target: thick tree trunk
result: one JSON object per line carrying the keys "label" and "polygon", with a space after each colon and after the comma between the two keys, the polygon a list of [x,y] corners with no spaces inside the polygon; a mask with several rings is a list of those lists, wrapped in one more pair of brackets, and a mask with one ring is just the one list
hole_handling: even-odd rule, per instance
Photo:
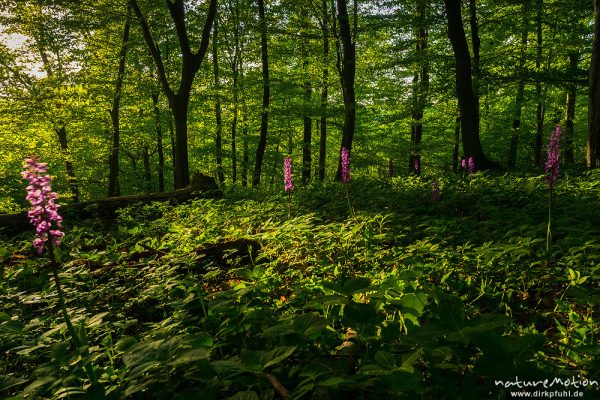
{"label": "thick tree trunk", "polygon": [[155,119],[155,126],[157,137],[158,170],[158,192],[164,192],[165,188],[164,171],[164,167],[165,161],[164,157],[163,140],[163,135],[161,119],[161,113],[158,102],[159,98],[159,93],[153,91],[151,96],[152,96],[153,107]]}
{"label": "thick tree trunk", "polygon": [[428,63],[426,59],[425,53],[427,45],[428,32],[426,28],[426,23],[425,12],[426,4],[425,0],[419,0],[417,7],[417,26],[415,32],[416,52],[416,56],[420,66],[413,79],[413,98],[414,104],[412,114],[411,139],[411,153],[409,159],[409,172],[419,175],[421,171],[421,157],[420,150],[422,138],[423,126],[422,120],[423,118],[427,93],[429,89],[429,78]]}
{"label": "thick tree trunk", "polygon": [[512,125],[512,131],[507,160],[507,166],[510,168],[514,168],[516,164],[519,143],[521,131],[521,124],[522,108],[524,96],[525,82],[525,68],[526,55],[528,44],[529,25],[528,18],[528,9],[526,1],[523,5],[523,28],[521,36],[521,45],[519,61],[517,71],[519,78],[517,85],[517,90],[515,98],[515,107]]}
{"label": "thick tree trunk", "polygon": [[267,29],[265,14],[264,0],[258,0],[259,14],[261,37],[261,54],[262,66],[263,88],[263,93],[260,136],[256,154],[255,168],[253,177],[252,186],[255,187],[260,184],[262,164],[267,143],[268,125],[268,121],[270,98],[269,65],[268,60]]}
{"label": "thick tree trunk", "polygon": [[[534,164],[536,167],[541,166],[542,162],[541,150],[542,148],[542,140],[544,128],[544,106],[542,96],[542,86],[540,80],[536,84],[537,111],[536,112],[536,129],[534,153]],[[542,22],[543,0],[537,0],[536,7],[536,33],[537,39],[536,70],[537,74],[541,73],[541,69],[543,44],[543,29]]]}
{"label": "thick tree trunk", "polygon": [[458,172],[459,159],[460,139],[461,123],[460,116],[457,116],[455,120],[455,129],[453,153],[453,160],[452,169],[454,173]]}
{"label": "thick tree trunk", "polygon": [[169,102],[170,108],[173,114],[175,125],[174,174],[175,188],[182,188],[188,185],[190,181],[189,171],[187,115],[190,95],[194,78],[207,51],[212,27],[217,11],[217,0],[210,0],[207,15],[200,40],[199,48],[196,52],[192,52],[188,35],[186,24],[184,0],[165,1],[174,25],[181,52],[181,72],[179,89],[175,92],[169,83],[162,56],[150,31],[147,21],[143,15],[136,0],[129,0],[141,26],[143,36],[156,65],[161,86]]}
{"label": "thick tree trunk", "polygon": [[110,112],[113,132],[113,136],[112,149],[109,158],[109,168],[108,197],[119,196],[120,194],[118,182],[119,166],[120,129],[119,113],[120,111],[120,103],[125,72],[126,58],[128,47],[130,27],[131,7],[127,6],[127,16],[123,32],[121,48],[119,55],[119,62],[116,82],[112,105]]}
{"label": "thick tree trunk", "polygon": [[307,46],[306,39],[303,39],[302,48],[303,70],[304,76],[305,74],[303,105],[303,144],[302,148],[303,152],[302,173],[302,180],[303,184],[307,184],[311,177],[311,171],[312,157],[311,153],[312,137],[312,120],[309,114],[309,110],[312,93],[311,83],[309,77],[308,67],[309,67],[307,50],[306,47]]}
{"label": "thick tree trunk", "polygon": [[479,28],[477,14],[476,0],[469,0],[469,22],[471,30],[472,55],[472,69],[473,89],[475,102],[475,106],[474,110],[475,114],[475,130],[479,135],[480,125],[480,94],[481,90],[480,83],[481,68],[480,63],[480,51],[481,43],[479,35]]}
{"label": "thick tree trunk", "polygon": [[448,34],[455,56],[456,82],[457,95],[460,109],[461,128],[462,136],[463,153],[465,158],[474,157],[476,169],[486,168],[491,165],[482,151],[479,135],[479,125],[477,104],[473,87],[470,55],[462,23],[461,10],[461,0],[443,0],[446,6],[448,23]]}
{"label": "thick tree trunk", "polygon": [[[570,83],[567,90],[566,109],[566,118],[564,134],[564,141],[563,152],[565,164],[572,165],[574,164],[573,142],[574,134],[574,123],[577,88],[575,83]],[[578,66],[579,57],[579,53],[575,52],[569,52],[569,71],[572,77],[576,74]]]}
{"label": "thick tree trunk", "polygon": [[594,0],[594,35],[592,51],[592,57],[589,74],[589,102],[588,113],[589,129],[587,143],[587,149],[586,156],[588,168],[600,168],[600,0]]}
{"label": "thick tree trunk", "polygon": [[322,0],[322,10],[323,22],[322,26],[323,46],[323,65],[322,78],[321,101],[320,135],[319,146],[319,160],[318,171],[319,181],[325,181],[326,161],[327,133],[328,86],[329,72],[328,64],[329,54],[329,31],[328,27],[329,21],[329,16],[327,0]]}
{"label": "thick tree trunk", "polygon": [[[337,0],[337,18],[339,25],[339,32],[342,49],[341,72],[341,83],[343,95],[344,107],[344,121],[341,147],[351,151],[355,131],[356,113],[356,103],[354,81],[355,83],[356,63],[356,46],[351,32],[346,0]],[[336,180],[341,180],[341,155],[338,161],[338,167],[336,175]]]}
{"label": "thick tree trunk", "polygon": [[224,184],[224,175],[222,159],[222,113],[220,97],[220,91],[218,55],[218,49],[217,45],[218,37],[218,14],[215,18],[213,28],[212,51],[214,78],[215,102],[215,117],[216,123],[215,146],[215,152],[217,167],[217,175],[219,183]]}

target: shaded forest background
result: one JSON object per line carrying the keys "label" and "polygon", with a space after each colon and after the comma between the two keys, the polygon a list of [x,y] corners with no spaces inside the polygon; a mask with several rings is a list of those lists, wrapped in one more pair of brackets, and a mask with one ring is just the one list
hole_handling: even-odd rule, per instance
{"label": "shaded forest background", "polygon": [[[334,178],[338,170],[340,146],[351,148],[354,172],[376,175],[398,174],[415,173],[434,174],[458,169],[462,156],[474,156],[481,166],[542,172],[548,133],[557,123],[564,127],[563,164],[585,167],[588,136],[588,91],[594,27],[594,5],[592,0],[491,0],[447,1],[244,0],[152,2],[143,0],[78,2],[55,0],[7,1],[1,5],[0,86],[0,213],[21,209],[22,182],[19,174],[23,157],[36,153],[49,162],[61,195],[75,201],[106,196],[167,190],[188,185],[190,172],[201,171],[225,185],[281,185],[283,156],[293,156],[295,178],[307,182]],[[461,121],[458,98],[462,93],[454,72],[463,67],[451,36],[466,41],[475,115]],[[481,149],[464,144],[465,126],[481,143]],[[451,21],[452,10],[460,12],[462,34]]]}

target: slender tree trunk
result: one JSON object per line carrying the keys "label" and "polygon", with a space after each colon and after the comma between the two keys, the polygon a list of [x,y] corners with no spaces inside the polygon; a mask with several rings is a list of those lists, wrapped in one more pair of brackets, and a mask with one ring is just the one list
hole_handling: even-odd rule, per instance
{"label": "slender tree trunk", "polygon": [[[566,120],[564,134],[564,160],[565,164],[572,165],[574,164],[573,142],[574,132],[574,125],[575,111],[577,88],[575,83],[570,83],[567,90],[566,113]],[[569,71],[572,77],[576,74],[578,66],[579,56],[579,52],[569,52]]]}
{"label": "slender tree trunk", "polygon": [[479,127],[477,103],[473,87],[470,55],[464,29],[462,24],[461,9],[461,0],[443,0],[446,6],[448,23],[448,34],[455,56],[456,82],[457,94],[460,110],[460,114],[462,138],[463,152],[465,157],[473,157],[475,161],[477,169],[486,168],[491,165],[482,151],[479,135]]}
{"label": "slender tree trunk", "polygon": [[457,116],[455,120],[455,132],[453,152],[453,160],[452,169],[454,173],[458,172],[459,159],[460,139],[461,121],[460,116]]}
{"label": "slender tree trunk", "polygon": [[67,174],[69,188],[73,196],[73,202],[79,202],[80,198],[78,185],[78,181],[76,177],[74,164],[71,160],[70,155],[68,144],[66,127],[63,123],[59,128],[55,129],[58,138],[62,153],[65,158],[65,166]]}
{"label": "slender tree trunk", "polygon": [[529,27],[528,16],[528,10],[527,3],[523,2],[523,28],[521,36],[521,45],[519,63],[517,69],[519,77],[515,99],[515,107],[512,125],[512,131],[507,162],[508,168],[514,168],[516,165],[517,156],[521,130],[521,121],[525,84],[525,69],[524,71],[528,42]]}
{"label": "slender tree trunk", "polygon": [[311,155],[312,135],[312,120],[309,114],[309,110],[312,93],[311,83],[309,77],[308,66],[309,68],[307,49],[306,50],[307,40],[303,38],[301,48],[303,62],[302,67],[305,76],[303,104],[303,144],[302,148],[303,152],[302,175],[302,181],[304,185],[311,179],[311,169],[312,159]]}
{"label": "slender tree trunk", "polygon": [[158,102],[159,98],[159,92],[153,91],[151,96],[152,96],[153,107],[155,120],[155,126],[157,137],[158,170],[158,188],[159,192],[165,192],[164,170],[165,158],[164,160],[163,137],[161,118],[161,113]]}
{"label": "slender tree trunk", "polygon": [[112,133],[113,139],[111,152],[109,159],[108,197],[119,196],[120,194],[118,182],[119,166],[120,129],[119,113],[120,111],[120,103],[125,72],[126,58],[128,47],[130,27],[131,8],[128,4],[127,11],[127,16],[124,27],[121,48],[119,55],[119,61],[117,77],[115,84],[115,88],[112,105],[110,112],[112,127]]}
{"label": "slender tree trunk", "polygon": [[253,187],[257,187],[260,183],[262,164],[267,143],[268,125],[268,121],[270,98],[269,66],[268,61],[267,28],[265,14],[264,0],[258,0],[259,16],[261,35],[261,55],[262,65],[263,87],[262,113],[261,116],[261,129],[259,141],[256,153],[256,161],[252,184]]}
{"label": "slender tree trunk", "polygon": [[426,28],[426,21],[425,12],[426,4],[425,0],[419,0],[417,7],[417,27],[415,32],[416,52],[416,56],[420,65],[418,70],[413,79],[414,95],[414,107],[412,113],[411,140],[412,147],[409,159],[409,171],[418,175],[421,169],[421,157],[420,150],[422,138],[423,126],[422,122],[425,106],[427,93],[429,89],[429,81],[428,64],[425,53],[427,45],[428,32]]}
{"label": "slender tree trunk", "polygon": [[[344,121],[341,147],[351,151],[355,131],[356,113],[355,83],[356,63],[356,45],[352,36],[346,0],[337,0],[337,18],[339,25],[339,32],[342,49],[341,72],[340,76],[343,95],[344,107]],[[336,180],[341,180],[341,155],[338,161],[338,167],[336,175]]]}
{"label": "slender tree trunk", "polygon": [[[544,128],[544,106],[542,96],[542,86],[540,81],[536,82],[536,96],[537,100],[536,121],[536,131],[534,153],[534,166],[541,166],[542,162],[541,152],[542,146],[542,140]],[[541,73],[541,69],[543,45],[543,29],[542,22],[543,0],[537,0],[536,7],[536,33],[537,39],[536,68],[537,74]]]}
{"label": "slender tree trunk", "polygon": [[150,156],[148,146],[144,146],[142,153],[142,158],[144,169],[144,179],[145,189],[147,193],[153,192],[152,182],[152,178],[150,164]]}
{"label": "slender tree trunk", "polygon": [[173,122],[173,118],[172,113],[169,117],[169,131],[170,135],[171,151],[171,157],[172,167],[174,171],[176,169],[175,160],[175,145],[176,147],[175,140],[175,136]]}
{"label": "slender tree trunk", "polygon": [[329,32],[328,25],[329,21],[327,0],[322,0],[323,26],[322,24],[323,46],[323,67],[322,78],[321,101],[320,137],[319,144],[319,161],[318,174],[320,182],[325,180],[326,162],[327,130],[327,119],[328,97],[328,85],[329,71],[328,67],[329,49]]}
{"label": "slender tree trunk", "polygon": [[213,27],[212,50],[214,77],[215,103],[215,116],[216,124],[215,147],[218,180],[220,184],[224,184],[224,175],[222,159],[222,113],[220,97],[220,91],[218,55],[218,15],[216,15]]}
{"label": "slender tree trunk", "polygon": [[586,155],[588,168],[600,168],[600,0],[594,0],[594,36],[592,50],[592,57],[589,74],[589,102],[588,113],[589,129],[587,141],[587,148]]}

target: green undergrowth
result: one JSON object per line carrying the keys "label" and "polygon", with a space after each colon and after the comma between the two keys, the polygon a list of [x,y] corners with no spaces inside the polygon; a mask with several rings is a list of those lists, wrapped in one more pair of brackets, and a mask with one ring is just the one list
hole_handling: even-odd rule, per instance
{"label": "green undergrowth", "polygon": [[[430,178],[402,177],[391,181],[367,179],[350,182],[349,193],[355,216],[349,211],[344,186],[334,183],[301,188],[293,193],[291,216],[282,190],[227,189],[222,199],[202,199],[179,205],[160,203],[123,209],[112,226],[100,221],[69,221],[60,255],[68,310],[87,341],[87,350],[70,348],[66,326],[57,313],[57,295],[48,276],[48,261],[31,253],[32,232],[0,242],[0,398],[199,399],[509,399],[511,389],[496,385],[495,380],[599,380],[598,261],[600,257],[600,175],[596,172],[574,177],[562,176],[556,187],[552,249],[546,253],[547,190],[539,177],[491,176],[479,173],[469,178],[450,176],[440,178],[441,200],[432,202]],[[90,385],[82,366],[92,364],[104,389]],[[585,398],[597,398],[598,386],[581,388]]]}

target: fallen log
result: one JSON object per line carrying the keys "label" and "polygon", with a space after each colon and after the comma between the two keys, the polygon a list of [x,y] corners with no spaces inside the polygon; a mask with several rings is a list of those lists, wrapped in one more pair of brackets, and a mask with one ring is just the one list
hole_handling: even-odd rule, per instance
{"label": "fallen log", "polygon": [[[222,192],[213,178],[196,172],[192,178],[191,184],[185,188],[167,192],[151,193],[115,197],[101,198],[90,201],[61,205],[60,212],[67,222],[69,219],[82,220],[96,218],[104,220],[114,220],[118,209],[136,204],[147,204],[157,201],[168,201],[174,203],[179,203],[198,198],[213,198],[222,196]],[[0,214],[0,235],[14,235],[32,228],[27,217],[27,211],[13,214]]]}

